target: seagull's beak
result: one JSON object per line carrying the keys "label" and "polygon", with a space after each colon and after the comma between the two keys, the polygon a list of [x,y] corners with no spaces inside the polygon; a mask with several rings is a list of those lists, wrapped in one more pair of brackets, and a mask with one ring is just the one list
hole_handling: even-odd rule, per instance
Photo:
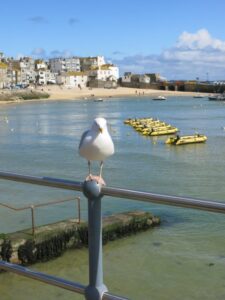
{"label": "seagull's beak", "polygon": [[103,128],[99,127],[99,132],[102,133],[103,132]]}

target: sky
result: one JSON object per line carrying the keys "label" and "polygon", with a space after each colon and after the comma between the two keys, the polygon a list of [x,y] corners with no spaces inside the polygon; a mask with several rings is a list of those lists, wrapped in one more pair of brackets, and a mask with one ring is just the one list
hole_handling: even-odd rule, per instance
{"label": "sky", "polygon": [[109,61],[119,66],[121,76],[125,72],[142,73],[158,73],[170,80],[188,79],[194,81],[197,77],[201,80],[225,80],[225,0],[191,0],[185,1],[179,0],[162,0],[158,1],[146,0],[115,0],[111,1],[101,0],[87,0],[83,1],[77,0],[45,0],[33,1],[12,0],[10,1],[2,1],[0,7],[1,16],[0,21],[0,51],[6,56],[17,58],[23,56],[31,56],[35,58],[46,58],[64,56],[90,56],[103,55]]}

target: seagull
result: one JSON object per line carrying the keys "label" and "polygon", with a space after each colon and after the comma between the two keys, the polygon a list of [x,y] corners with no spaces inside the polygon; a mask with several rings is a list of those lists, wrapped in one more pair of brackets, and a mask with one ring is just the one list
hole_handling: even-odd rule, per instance
{"label": "seagull", "polygon": [[[102,185],[106,185],[102,177],[102,173],[103,163],[106,158],[114,154],[114,145],[110,135],[107,128],[107,121],[103,118],[96,118],[93,123],[92,127],[88,130],[83,133],[80,141],[79,148],[79,154],[83,157],[87,159],[88,163],[88,167],[89,173],[86,180],[95,180]],[[91,161],[100,161],[100,172],[99,176],[93,176],[91,173]]]}

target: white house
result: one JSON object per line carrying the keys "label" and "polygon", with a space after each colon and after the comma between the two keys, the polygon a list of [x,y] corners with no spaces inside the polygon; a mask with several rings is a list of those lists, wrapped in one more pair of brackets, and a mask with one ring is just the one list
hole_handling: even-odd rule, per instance
{"label": "white house", "polygon": [[50,70],[54,73],[61,73],[71,71],[79,72],[80,70],[80,59],[77,57],[72,57],[70,58],[54,58],[49,60]]}
{"label": "white house", "polygon": [[35,66],[36,70],[44,69],[48,69],[48,66],[46,62],[42,60],[36,60],[35,62]]}
{"label": "white house", "polygon": [[130,72],[125,72],[124,75],[121,80],[122,80],[123,83],[139,82],[142,83],[150,83],[151,81],[150,77],[148,75],[144,74],[133,74]]}
{"label": "white house", "polygon": [[118,67],[111,64],[106,64],[96,67],[92,67],[91,70],[87,71],[89,76],[94,79],[96,80],[107,81],[117,81],[119,77],[119,71]]}
{"label": "white house", "polygon": [[56,83],[56,79],[55,74],[50,71],[51,70],[45,69],[40,69],[36,71],[37,75],[37,83],[40,85],[45,85],[49,83]]}
{"label": "white house", "polygon": [[35,82],[36,73],[35,72],[35,62],[33,58],[28,57],[24,57],[19,60],[19,65],[21,73],[20,76],[20,83],[24,84],[28,84],[31,82]]}
{"label": "white house", "polygon": [[82,57],[80,58],[81,70],[83,71],[87,71],[91,69],[92,68],[99,67],[106,64],[104,56],[96,56],[94,57]]}
{"label": "white house", "polygon": [[130,83],[131,81],[132,73],[130,72],[126,72],[125,71],[124,76],[123,75],[121,81],[122,79],[122,82],[126,83]]}
{"label": "white house", "polygon": [[63,84],[67,87],[82,88],[87,86],[88,78],[87,74],[84,72],[66,72],[68,73],[63,73],[59,75],[58,74],[56,79],[57,83],[58,84]]}
{"label": "white house", "polygon": [[1,89],[7,85],[7,68],[8,68],[7,64],[6,64],[2,62],[0,62],[0,89]]}
{"label": "white house", "polygon": [[[50,83],[56,83],[56,76],[57,76],[57,83],[69,85],[67,86],[82,87],[87,86],[87,81],[99,81],[103,81],[111,86],[110,82],[116,84],[119,77],[119,70],[117,66],[105,62],[104,56],[87,57],[53,58],[48,61],[44,61],[41,59],[34,60],[33,58],[27,57],[20,58],[19,60],[15,60],[12,58],[5,59],[3,53],[0,51],[0,62],[6,62],[7,66],[7,72],[2,67],[1,72],[1,83],[3,80],[3,74],[7,73],[6,78],[7,85],[12,86],[16,84],[24,84],[35,83],[43,85]],[[62,75],[61,77],[57,75]],[[1,86],[3,86],[2,82]]]}
{"label": "white house", "polygon": [[144,83],[150,83],[150,77],[144,74],[142,75],[140,75],[139,80],[139,82]]}

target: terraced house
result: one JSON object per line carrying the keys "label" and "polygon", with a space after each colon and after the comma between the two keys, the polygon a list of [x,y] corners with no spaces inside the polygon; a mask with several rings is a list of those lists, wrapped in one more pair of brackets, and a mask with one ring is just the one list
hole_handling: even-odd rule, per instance
{"label": "terraced house", "polygon": [[6,64],[2,62],[0,62],[0,89],[4,88],[4,85],[7,80],[7,68],[8,68],[7,64]]}
{"label": "terraced house", "polygon": [[53,84],[61,84],[71,88],[76,87],[80,88],[88,86],[93,87],[116,87],[119,76],[119,71],[118,67],[110,63],[106,63],[104,56],[85,57],[52,58],[47,61],[40,59],[35,60],[30,57],[23,57],[16,60],[12,58],[5,58],[3,54],[0,51],[0,88],[15,88],[27,86],[30,84],[40,85]]}

